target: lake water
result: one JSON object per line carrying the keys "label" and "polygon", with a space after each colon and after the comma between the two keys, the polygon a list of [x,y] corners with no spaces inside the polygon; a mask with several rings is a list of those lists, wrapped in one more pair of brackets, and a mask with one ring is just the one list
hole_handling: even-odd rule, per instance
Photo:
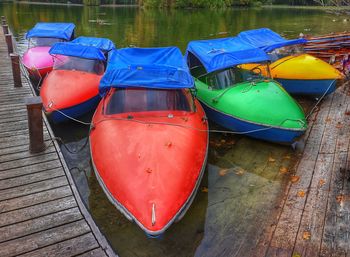
{"label": "lake water", "polygon": [[[83,199],[96,222],[115,250],[121,256],[251,256],[254,251],[265,228],[272,225],[276,218],[276,207],[282,198],[287,182],[294,171],[294,167],[300,156],[298,152],[289,147],[272,144],[251,139],[247,137],[221,134],[211,134],[208,164],[201,186],[190,209],[181,221],[171,226],[160,239],[150,239],[135,225],[118,212],[105,196],[92,171],[89,149],[87,145],[88,127],[72,123],[68,123],[54,126],[55,133],[63,140],[62,149]],[[314,35],[347,30],[349,26],[345,16],[338,16],[318,10],[292,9],[267,9],[183,10],[144,10],[133,7],[114,8],[110,7],[93,7],[14,4],[0,4],[0,14],[6,16],[9,24],[19,42],[19,51],[25,51],[27,43],[24,38],[24,33],[38,21],[62,21],[75,23],[77,27],[76,35],[107,37],[113,40],[118,47],[126,47],[131,45],[143,47],[164,46],[172,45],[180,47],[183,52],[189,40],[231,36],[243,30],[261,27],[268,27],[288,37],[295,37],[301,33]],[[307,113],[314,102],[309,99],[298,99]],[[91,113],[82,118],[86,121],[91,120]],[[76,154],[70,153],[78,150]]]}

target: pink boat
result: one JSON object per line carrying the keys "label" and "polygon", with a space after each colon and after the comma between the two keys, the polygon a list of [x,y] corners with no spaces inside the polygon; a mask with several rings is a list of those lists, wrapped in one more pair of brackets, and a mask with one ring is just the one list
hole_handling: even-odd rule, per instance
{"label": "pink boat", "polygon": [[75,25],[71,23],[37,23],[32,29],[27,32],[26,38],[28,39],[29,45],[28,50],[24,53],[22,58],[22,62],[28,71],[31,78],[32,79],[39,82],[52,70],[53,66],[53,57],[48,53],[54,43],[68,41],[72,40],[74,36]]}

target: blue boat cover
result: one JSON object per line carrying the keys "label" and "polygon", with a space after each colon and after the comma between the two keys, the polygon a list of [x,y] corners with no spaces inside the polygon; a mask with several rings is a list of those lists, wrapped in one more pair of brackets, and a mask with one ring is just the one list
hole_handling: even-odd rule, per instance
{"label": "blue boat cover", "polygon": [[115,49],[115,47],[114,43],[110,40],[106,38],[87,37],[81,36],[72,41],[72,43],[75,43],[86,46],[93,46],[98,48],[103,51],[108,52],[114,49]]}
{"label": "blue boat cover", "polygon": [[54,55],[62,55],[69,56],[78,57],[86,59],[90,59],[106,61],[106,60],[105,56],[101,50],[95,47],[89,46],[85,46],[77,44],[70,42],[58,42],[60,43],[55,43],[51,48],[49,52],[49,54]]}
{"label": "blue boat cover", "polygon": [[56,38],[63,39],[69,41],[71,38],[75,28],[75,25],[72,23],[47,23],[41,22],[43,23],[37,23],[32,29],[27,32],[26,37],[28,39],[33,37],[37,37]]}
{"label": "blue boat cover", "polygon": [[176,47],[163,47],[161,48],[126,48],[115,50],[111,52],[106,71],[100,83],[99,89],[102,96],[112,87],[124,88],[131,87],[142,87],[164,89],[193,88],[194,82],[180,50]]}
{"label": "blue boat cover", "polygon": [[191,41],[188,45],[186,52],[186,59],[190,62],[192,67],[192,61],[189,55],[189,53],[193,54],[201,63],[205,68],[207,72],[211,72],[227,68],[246,63],[251,63],[269,61],[270,59],[268,55],[264,51],[249,44],[237,37],[231,37],[229,38],[215,39],[209,40],[205,40]]}
{"label": "blue boat cover", "polygon": [[278,34],[271,30],[267,28],[259,28],[261,29],[257,29],[246,31],[244,31],[238,34],[238,37],[253,45],[262,49],[267,52],[271,52],[275,49],[286,46],[300,44],[304,44],[308,41],[307,40],[302,38],[298,39],[288,40],[282,37]]}

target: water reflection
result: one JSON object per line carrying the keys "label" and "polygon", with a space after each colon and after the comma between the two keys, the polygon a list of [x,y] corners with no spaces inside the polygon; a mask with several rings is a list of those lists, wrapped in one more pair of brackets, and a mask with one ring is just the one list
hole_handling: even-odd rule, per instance
{"label": "water reflection", "polygon": [[[148,238],[135,224],[128,221],[108,200],[99,185],[92,170],[88,142],[89,127],[73,123],[54,125],[55,136],[61,137],[66,147],[62,146],[62,151],[67,161],[82,197],[100,228],[120,256],[251,256],[264,229],[272,224],[276,218],[274,210],[283,195],[287,181],[299,156],[289,147],[276,145],[238,136],[218,134],[210,134],[210,149],[207,170],[195,199],[188,212],[181,221],[171,226],[162,238],[156,240]],[[38,21],[57,21],[74,22],[77,26],[77,35],[109,37],[120,47],[131,45],[144,46],[157,46],[176,45],[184,51],[188,41],[196,39],[233,35],[243,30],[259,27],[267,27],[290,36],[295,36],[302,32],[306,31],[318,34],[345,30],[346,24],[339,22],[333,22],[333,16],[317,10],[281,9],[276,10],[266,9],[187,10],[144,10],[136,8],[108,8],[64,6],[33,5],[14,3],[0,4],[0,13],[6,16],[11,27],[20,42],[20,52],[24,51],[27,45],[23,34]],[[308,111],[311,101],[302,99],[303,107]],[[92,113],[82,118],[86,122],[91,121]],[[85,145],[77,154],[71,153],[80,149]]]}

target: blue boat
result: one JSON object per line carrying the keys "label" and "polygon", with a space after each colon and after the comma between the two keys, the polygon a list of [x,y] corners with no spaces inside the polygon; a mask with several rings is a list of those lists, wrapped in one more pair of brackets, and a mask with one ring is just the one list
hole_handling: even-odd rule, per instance
{"label": "blue boat", "polygon": [[302,38],[298,39],[288,40],[271,30],[266,28],[261,28],[242,32],[238,34],[238,37],[250,44],[263,50],[270,55],[273,62],[270,66],[270,70],[268,71],[253,64],[249,66],[257,69],[255,71],[261,72],[263,75],[267,75],[270,71],[272,77],[280,83],[290,94],[305,95],[316,97],[321,97],[329,94],[335,91],[337,82],[344,77],[339,71],[329,64],[318,58],[307,54],[300,53],[300,49],[295,53],[292,52],[296,49],[287,48],[285,47],[304,44],[308,41]]}
{"label": "blue boat", "polygon": [[186,53],[186,58],[192,74],[195,78],[195,83],[197,91],[197,96],[203,105],[207,115],[210,120],[238,134],[244,134],[251,137],[267,141],[284,144],[291,144],[306,131],[307,124],[303,110],[293,98],[276,82],[259,75],[253,71],[243,69],[242,65],[246,63],[264,63],[270,60],[269,56],[262,50],[237,38],[230,38],[193,41],[189,43]]}
{"label": "blue boat", "polygon": [[79,118],[82,115],[96,108],[101,98],[98,89],[100,81],[105,71],[108,52],[115,48],[113,42],[108,39],[101,38],[95,38],[81,37],[71,42],[57,43],[51,48],[50,53],[54,59],[54,69],[44,80],[40,93],[45,111],[53,122],[57,123]]}

